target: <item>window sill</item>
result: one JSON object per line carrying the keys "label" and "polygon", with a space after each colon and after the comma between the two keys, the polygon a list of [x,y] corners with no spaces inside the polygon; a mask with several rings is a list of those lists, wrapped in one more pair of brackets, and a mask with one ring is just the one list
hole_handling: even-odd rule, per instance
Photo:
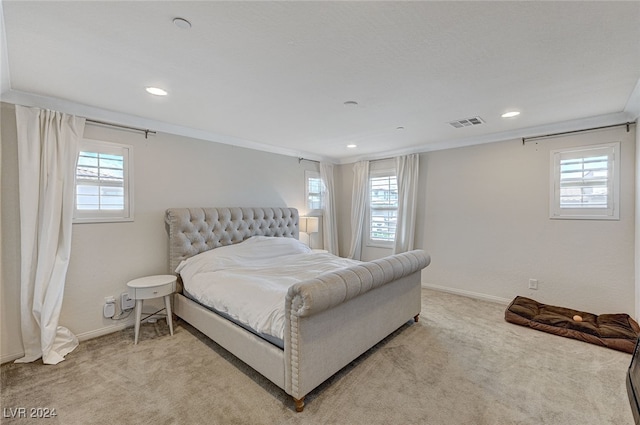
{"label": "window sill", "polygon": [[589,216],[585,215],[581,216],[577,215],[575,216],[550,216],[550,219],[555,220],[593,220],[614,221],[618,221],[621,219],[617,216]]}
{"label": "window sill", "polygon": [[371,243],[367,243],[364,245],[368,248],[375,248],[392,250],[393,249],[393,245],[391,244],[383,244]]}
{"label": "window sill", "polygon": [[81,224],[102,223],[110,223],[129,222],[133,222],[135,218],[131,217],[132,218],[91,218],[73,219],[72,224]]}

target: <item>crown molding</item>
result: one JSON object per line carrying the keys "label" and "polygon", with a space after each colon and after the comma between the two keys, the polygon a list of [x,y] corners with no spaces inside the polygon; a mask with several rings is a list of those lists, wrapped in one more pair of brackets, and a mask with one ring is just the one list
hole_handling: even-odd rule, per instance
{"label": "crown molding", "polygon": [[0,94],[0,101],[16,105],[48,109],[83,117],[88,119],[107,122],[118,125],[144,128],[158,132],[171,134],[224,144],[297,158],[302,157],[306,159],[336,163],[335,159],[316,155],[307,152],[283,148],[226,135],[168,123],[128,114],[113,111],[73,102],[66,100],[13,90],[9,90]]}
{"label": "crown molding", "polygon": [[391,150],[372,155],[353,156],[341,159],[339,164],[348,164],[363,160],[376,160],[404,155],[464,147],[489,143],[502,142],[512,140],[519,140],[551,133],[582,130],[588,128],[619,124],[635,121],[631,113],[625,112],[615,113],[549,124],[472,137],[439,141],[428,143],[410,148],[399,150]]}
{"label": "crown molding", "polygon": [[108,122],[118,125],[147,128],[155,131],[203,140],[292,157],[341,164],[348,164],[363,160],[376,160],[415,153],[419,153],[513,140],[537,136],[549,133],[582,130],[582,129],[636,121],[640,115],[640,80],[626,105],[625,111],[621,112],[543,125],[472,137],[437,141],[398,150],[391,150],[373,154],[351,156],[339,159],[317,155],[303,151],[287,149],[222,134],[210,132],[103,109],[77,103],[66,100],[13,90],[9,90],[0,94],[0,100],[12,104],[49,109],[84,117],[90,119]]}

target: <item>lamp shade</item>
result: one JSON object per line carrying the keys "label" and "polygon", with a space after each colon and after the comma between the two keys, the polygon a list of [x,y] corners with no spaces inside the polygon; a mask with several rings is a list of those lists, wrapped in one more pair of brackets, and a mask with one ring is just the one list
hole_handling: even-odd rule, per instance
{"label": "lamp shade", "polygon": [[308,234],[313,233],[318,233],[318,217],[300,217],[299,222],[299,229],[300,231]]}

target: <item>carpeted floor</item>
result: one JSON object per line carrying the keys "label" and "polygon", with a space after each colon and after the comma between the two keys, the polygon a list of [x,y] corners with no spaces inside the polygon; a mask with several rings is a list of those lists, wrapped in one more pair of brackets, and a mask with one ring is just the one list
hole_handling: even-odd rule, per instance
{"label": "carpeted floor", "polygon": [[[492,424],[633,425],[624,380],[631,355],[505,323],[503,316],[506,306],[423,289],[423,306],[420,323],[406,325],[309,394],[304,412],[296,413],[289,397],[281,390],[185,323],[179,321],[172,338],[164,322],[143,325],[140,344],[133,346],[133,328],[82,343],[58,366],[45,366],[40,362],[29,364],[6,364],[1,367],[2,424],[227,424],[397,424],[472,425]],[[19,407],[32,408],[54,408],[57,416],[51,419],[7,418]]]}

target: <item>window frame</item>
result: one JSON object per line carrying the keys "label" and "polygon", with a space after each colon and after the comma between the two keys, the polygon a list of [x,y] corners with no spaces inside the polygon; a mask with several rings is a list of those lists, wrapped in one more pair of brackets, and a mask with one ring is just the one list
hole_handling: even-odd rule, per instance
{"label": "window frame", "polygon": [[[583,220],[619,220],[620,202],[620,141],[608,143],[551,150],[550,155],[550,192],[549,215],[550,219]],[[560,176],[561,172],[560,165],[562,160],[594,157],[595,154],[607,156],[607,176],[606,180],[607,194],[607,206],[602,208],[585,206],[573,208],[561,207],[560,200]]]}
{"label": "window frame", "polygon": [[[92,223],[127,222],[134,221],[133,172],[133,146],[130,145],[91,139],[83,139],[80,143],[74,173],[74,193],[73,224]],[[124,209],[120,210],[82,210],[77,208],[77,191],[79,183],[76,178],[80,154],[82,152],[89,152],[105,154],[119,155],[123,156],[123,191]]]}
{"label": "window frame", "polygon": [[397,186],[397,174],[395,169],[388,168],[372,171],[371,170],[368,177],[367,196],[366,221],[366,229],[365,244],[367,247],[384,248],[394,248],[396,237],[395,231],[392,240],[386,240],[372,239],[371,234],[372,218],[372,214],[374,210],[396,211],[396,225],[397,223],[398,206],[394,207],[373,207],[371,198],[372,186],[372,180],[377,178],[386,177],[392,177],[396,179],[396,188]]}
{"label": "window frame", "polygon": [[[305,170],[305,178],[304,182],[305,186],[305,203],[307,210],[307,214],[313,214],[315,215],[323,213],[325,205],[325,198],[324,200],[326,189],[324,183],[322,179],[319,171],[309,170]],[[309,199],[310,195],[316,193],[309,190],[309,179],[318,179],[321,185],[321,189],[318,195],[320,199],[320,208],[313,208],[314,205],[310,204]]]}

